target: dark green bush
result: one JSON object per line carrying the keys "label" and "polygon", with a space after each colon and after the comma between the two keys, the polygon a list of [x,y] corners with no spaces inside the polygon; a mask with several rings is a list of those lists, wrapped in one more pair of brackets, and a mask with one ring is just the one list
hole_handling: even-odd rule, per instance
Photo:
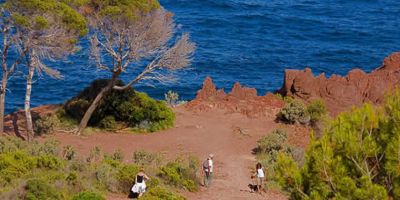
{"label": "dark green bush", "polygon": [[77,195],[73,197],[73,200],[105,200],[105,198],[100,194],[94,192],[90,192],[87,191],[83,192],[82,192]]}
{"label": "dark green bush", "polygon": [[307,112],[309,113],[310,117],[310,121],[311,123],[315,123],[319,121],[323,116],[327,114],[327,110],[325,104],[322,100],[315,100],[311,102],[307,105]]}
{"label": "dark green bush", "polygon": [[117,128],[117,123],[114,116],[106,116],[106,117],[102,119],[99,123],[99,127],[105,129],[112,130]]}
{"label": "dark green bush", "polygon": [[[109,129],[113,129],[116,127],[116,123],[122,123],[139,130],[143,130],[152,132],[168,128],[173,126],[175,118],[173,111],[168,107],[164,101],[154,100],[144,93],[137,92],[130,88],[123,91],[114,90],[103,98],[89,121],[89,125],[94,126],[98,126]],[[84,113],[99,92],[108,82],[108,80],[96,80],[75,97],[66,102],[64,108],[66,114],[79,121],[83,117]],[[117,85],[123,85],[123,81],[118,81]]]}
{"label": "dark green bush", "polygon": [[38,168],[43,168],[55,170],[60,169],[63,165],[62,161],[57,157],[52,155],[43,155],[38,157],[37,156],[36,163]]}
{"label": "dark green bush", "polygon": [[292,100],[284,106],[281,110],[277,115],[278,120],[288,123],[293,124],[297,123],[302,124],[308,124],[310,120],[310,116],[307,110],[306,106],[302,101],[298,100]]}
{"label": "dark green bush", "polygon": [[61,196],[59,192],[44,181],[39,179],[32,179],[27,181],[25,188],[26,192],[25,198],[23,199],[30,200],[57,200],[61,199]]}
{"label": "dark green bush", "polygon": [[181,187],[187,190],[192,192],[197,191],[197,190],[198,185],[195,173],[196,175],[196,170],[192,169],[188,166],[184,165],[183,163],[179,161],[174,161],[176,162],[170,162],[165,165],[166,166],[161,167],[159,175],[162,178],[169,184],[173,185],[177,187]]}

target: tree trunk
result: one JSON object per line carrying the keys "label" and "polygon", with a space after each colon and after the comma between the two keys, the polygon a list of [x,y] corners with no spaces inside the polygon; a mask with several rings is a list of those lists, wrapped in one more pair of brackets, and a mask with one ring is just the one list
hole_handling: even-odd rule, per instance
{"label": "tree trunk", "polygon": [[3,70],[2,84],[0,90],[0,133],[3,133],[4,131],[4,123],[5,103],[5,99],[7,84],[8,80],[7,82],[8,77],[7,76],[7,72],[4,72]]}
{"label": "tree trunk", "polygon": [[32,65],[31,58],[28,58],[28,61],[29,60],[27,65],[28,67],[28,73],[26,85],[25,104],[24,108],[25,112],[26,120],[26,124],[27,138],[29,142],[33,140],[34,135],[32,118],[30,108],[30,104],[32,85],[32,81],[35,69],[34,65]]}
{"label": "tree trunk", "polygon": [[87,110],[82,118],[78,127],[77,133],[79,136],[86,127],[93,113],[97,107],[103,97],[108,94],[112,90],[114,85],[115,85],[116,81],[119,76],[120,72],[114,72],[112,78],[106,87],[103,88],[96,97]]}

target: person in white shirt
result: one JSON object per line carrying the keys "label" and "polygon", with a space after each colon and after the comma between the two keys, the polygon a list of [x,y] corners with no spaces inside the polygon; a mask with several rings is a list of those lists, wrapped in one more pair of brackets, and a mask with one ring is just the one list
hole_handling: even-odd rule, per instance
{"label": "person in white shirt", "polygon": [[214,155],[213,154],[209,154],[208,158],[203,162],[203,166],[204,180],[204,186],[207,187],[211,184],[213,176],[213,159]]}
{"label": "person in white shirt", "polygon": [[257,163],[256,166],[256,170],[257,186],[257,190],[260,194],[261,193],[264,180],[265,176],[265,174],[262,166],[261,163]]}

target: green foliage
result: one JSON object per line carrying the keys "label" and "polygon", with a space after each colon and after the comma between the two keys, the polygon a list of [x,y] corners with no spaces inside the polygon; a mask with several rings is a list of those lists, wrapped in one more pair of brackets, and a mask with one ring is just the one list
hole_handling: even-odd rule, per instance
{"label": "green foliage", "polygon": [[159,199],[168,200],[185,200],[185,198],[170,191],[170,190],[160,187],[156,187],[154,188],[150,188],[148,192],[146,192],[144,196],[140,199],[147,200],[161,200]]}
{"label": "green foliage", "polygon": [[[173,126],[175,118],[173,111],[162,101],[158,101],[151,98],[144,93],[136,92],[131,88],[121,91],[113,90],[110,94],[106,95],[100,102],[97,108],[89,121],[89,125],[94,126],[101,126],[110,129],[115,128],[117,123],[125,124],[138,130],[150,131],[151,132],[165,129]],[[108,80],[97,80],[75,97],[66,102],[64,107],[66,114],[78,121],[83,117],[84,113],[88,108],[90,104],[101,90],[103,88],[107,85]],[[122,81],[118,81],[116,85],[123,85]]]}
{"label": "green foliage", "polygon": [[256,149],[256,153],[267,153],[280,151],[287,148],[285,145],[285,143],[287,139],[287,132],[281,129],[275,129],[269,134],[260,139],[257,143],[258,145]]}
{"label": "green foliage", "polygon": [[102,119],[99,123],[99,127],[105,129],[111,130],[116,129],[117,125],[117,123],[114,116],[106,116],[106,117]]}
{"label": "green foliage", "polygon": [[307,108],[303,102],[299,100],[292,100],[284,106],[281,110],[277,115],[277,118],[282,121],[288,123],[292,124],[297,123],[304,124],[308,124],[310,120],[310,116],[307,110]]}
{"label": "green foliage", "polygon": [[146,13],[152,10],[160,8],[160,3],[156,0],[137,0],[133,1],[119,0],[105,0],[101,1],[97,0],[90,0],[86,5],[92,12],[87,14],[97,14],[102,17],[106,19],[112,19],[120,23],[128,23],[133,21],[137,19],[142,13]]}
{"label": "green foliage", "polygon": [[49,115],[38,119],[33,122],[34,124],[34,131],[37,135],[41,135],[53,133],[55,129],[58,125],[60,122],[56,115]]}
{"label": "green foliage", "polygon": [[64,147],[63,150],[62,157],[67,160],[72,160],[74,159],[76,155],[76,151],[75,150],[72,146],[68,145]]}
{"label": "green foliage", "polygon": [[105,200],[105,198],[100,194],[94,192],[90,192],[87,191],[83,192],[82,192],[77,195],[73,197],[73,200]]}
{"label": "green foliage", "polygon": [[321,120],[321,118],[325,116],[327,114],[327,110],[324,101],[319,99],[320,100],[315,100],[311,102],[307,105],[307,112],[309,113],[310,117],[310,121],[311,123],[315,123]]}
{"label": "green foliage", "polygon": [[[121,151],[117,151],[101,160],[101,153],[100,148],[96,147],[92,149],[92,161],[89,163],[79,159],[73,159],[75,152],[71,146],[64,147],[62,153],[58,154],[59,144],[52,139],[44,143],[28,143],[17,138],[4,136],[0,138],[0,199],[99,199],[105,199],[100,196],[92,193],[100,194],[111,193],[128,193],[140,168],[137,164],[127,164],[122,162],[123,158]],[[164,184],[157,177],[151,177],[150,181],[147,182],[148,190],[146,198],[155,199],[182,199],[183,197],[176,195],[170,187],[166,190]],[[189,173],[183,177],[195,176],[196,168],[198,164],[195,159],[190,159],[185,167],[185,171],[193,170]],[[142,167],[148,170],[148,175],[154,174],[158,173],[159,168],[157,166],[144,164]],[[151,155],[142,153],[141,155]]]}
{"label": "green foliage", "polygon": [[57,200],[61,198],[61,196],[59,192],[44,181],[39,179],[32,179],[27,181],[25,188],[26,192],[26,195],[24,199],[29,200]]}
{"label": "green foliage", "polygon": [[133,181],[134,181],[136,176],[139,171],[139,167],[137,165],[131,164],[126,164],[119,167],[118,170],[116,174],[116,178],[119,184],[119,190],[126,193],[129,192],[129,191],[132,186]]}
{"label": "green foliage", "polygon": [[99,146],[95,146],[90,152],[89,156],[86,159],[87,162],[98,162],[100,160],[101,156],[101,150]]}
{"label": "green foliage", "polygon": [[176,92],[174,92],[170,90],[164,95],[165,97],[166,102],[170,105],[176,105],[179,99],[179,94]]}
{"label": "green foliage", "polygon": [[[86,27],[86,22],[85,18],[76,11],[66,4],[62,2],[54,0],[7,0],[3,5],[4,8],[11,12],[12,18],[15,22],[15,24],[27,29],[38,30],[36,31],[47,29],[52,26],[63,25],[67,31],[75,32],[81,36],[85,35],[88,31]],[[51,16],[52,20],[47,20]]]}
{"label": "green foliage", "polygon": [[339,115],[329,126],[325,131],[321,139],[313,139],[310,144],[306,153],[306,159],[303,167],[300,169],[290,157],[279,156],[278,161],[278,165],[276,168],[279,172],[277,177],[284,188],[291,193],[291,199],[400,199],[399,189],[400,173],[400,155],[399,151],[400,141],[400,92],[396,89],[391,95],[386,98],[385,104],[381,107],[375,108],[371,105],[367,104],[350,112]]}
{"label": "green foliage", "polygon": [[183,161],[178,160],[176,161],[167,163],[165,166],[161,167],[159,175],[162,178],[169,184],[186,189],[187,190],[193,192],[193,191],[197,191],[198,187],[198,182],[196,176],[196,168],[192,168],[190,167],[197,166],[198,166],[198,160],[193,162],[197,162],[196,164],[192,164],[190,160],[189,163],[185,165]]}
{"label": "green foliage", "polygon": [[161,159],[160,155],[159,155],[155,153],[150,153],[143,150],[138,150],[133,153],[132,159],[135,164],[142,165],[150,165],[154,163],[155,161],[155,164],[159,164]]}

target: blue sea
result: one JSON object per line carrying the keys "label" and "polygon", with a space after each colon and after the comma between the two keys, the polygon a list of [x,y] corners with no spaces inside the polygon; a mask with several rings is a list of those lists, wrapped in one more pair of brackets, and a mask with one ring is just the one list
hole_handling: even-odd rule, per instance
{"label": "blue sea", "polygon": [[[169,90],[177,91],[183,99],[188,100],[194,98],[196,91],[200,88],[205,77],[210,75],[218,87],[223,87],[228,91],[234,82],[238,81],[244,85],[256,88],[260,95],[278,89],[282,85],[284,70],[289,68],[294,69],[302,69],[306,67],[311,67],[314,73],[339,74],[343,75],[353,68],[360,68],[368,72],[381,65],[383,59],[391,53],[400,50],[400,1],[395,0],[211,0],[160,0],[163,6],[174,13],[176,22],[179,26],[178,32],[189,32],[193,41],[197,44],[197,49],[190,69],[177,73],[180,79],[176,84],[162,85],[155,83],[151,86],[145,82],[135,85],[135,89],[149,93],[153,98],[164,99],[163,94]],[[87,48],[89,44],[83,39],[80,44],[82,50],[64,61],[49,64],[62,72],[64,78],[60,80],[55,80],[44,75],[35,78],[35,83],[33,87],[32,100],[33,105],[61,103],[75,95],[94,79],[108,77],[105,73],[98,71],[88,60]],[[11,112],[23,107],[25,84],[23,75],[17,73],[10,82],[6,102],[6,111]],[[123,79],[126,81],[135,74],[131,70],[130,74],[124,74]]]}

